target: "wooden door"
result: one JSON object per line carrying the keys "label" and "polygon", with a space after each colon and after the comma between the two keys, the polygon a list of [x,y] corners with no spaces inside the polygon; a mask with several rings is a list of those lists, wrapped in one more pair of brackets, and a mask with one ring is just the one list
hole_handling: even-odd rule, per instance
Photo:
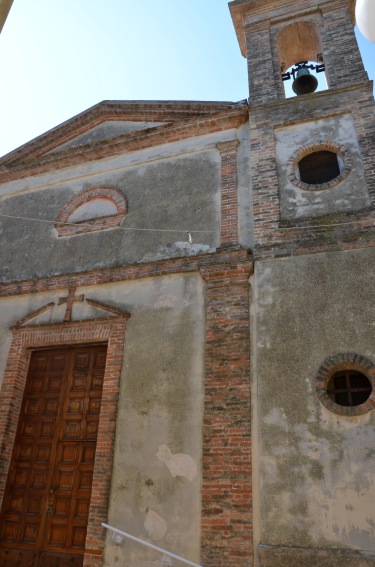
{"label": "wooden door", "polygon": [[68,349],[37,351],[32,354],[14,448],[0,518],[0,566],[5,567],[81,567],[83,560],[91,493],[96,444],[106,356],[106,346],[101,345]]}

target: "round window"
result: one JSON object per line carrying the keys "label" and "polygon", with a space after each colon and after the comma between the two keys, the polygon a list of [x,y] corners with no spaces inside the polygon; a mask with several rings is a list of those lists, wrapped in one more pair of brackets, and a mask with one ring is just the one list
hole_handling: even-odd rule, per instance
{"label": "round window", "polygon": [[331,151],[317,151],[306,156],[298,162],[299,175],[301,182],[311,185],[319,185],[330,182],[340,175],[340,167],[337,154]]}
{"label": "round window", "polygon": [[320,191],[332,188],[344,180],[349,174],[352,168],[352,159],[349,153],[344,146],[339,146],[332,142],[327,142],[319,144],[303,147],[289,159],[287,169],[289,180],[296,186],[303,190],[310,191]]}
{"label": "round window", "polygon": [[315,378],[315,386],[317,394],[322,404],[329,410],[337,414],[347,416],[356,416],[364,414],[375,409],[375,366],[371,360],[364,356],[353,353],[342,353],[337,355],[330,357],[323,362]]}
{"label": "round window", "polygon": [[335,372],[328,382],[327,387],[327,393],[331,400],[337,404],[342,406],[351,407],[359,406],[368,400],[372,392],[372,386],[367,376],[360,372],[352,369],[347,369]]}

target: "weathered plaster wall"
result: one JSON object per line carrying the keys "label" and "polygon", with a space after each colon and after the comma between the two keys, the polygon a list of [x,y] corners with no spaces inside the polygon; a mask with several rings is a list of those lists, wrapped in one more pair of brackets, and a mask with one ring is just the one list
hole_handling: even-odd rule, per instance
{"label": "weathered plaster wall", "polygon": [[[200,541],[201,473],[203,392],[203,353],[204,335],[203,304],[203,285],[199,276],[165,278],[162,282],[145,283],[137,293],[137,302],[133,306],[126,339],[124,377],[121,388],[109,519],[109,523],[134,535],[195,561],[199,561]],[[127,564],[143,567],[160,558],[160,554],[147,551],[139,545],[129,542],[122,546],[114,546],[108,537],[104,566]]]}
{"label": "weathered plaster wall", "polygon": [[72,148],[91,143],[112,138],[118,136],[158,126],[164,123],[160,122],[146,122],[116,121],[108,121],[93,128],[87,132],[60,146],[59,146],[49,153],[54,153],[65,149]]}
{"label": "weathered plaster wall", "polygon": [[[150,228],[156,230],[142,231],[114,229],[89,233],[68,238],[58,238],[53,223],[2,218],[1,271],[1,280],[5,281],[87,270],[94,267],[103,267],[210,251],[219,244],[220,224],[220,156],[216,148],[187,155],[175,155],[167,158],[138,163],[135,167],[126,165],[126,157],[118,169],[110,171],[96,164],[97,173],[89,178],[76,172],[75,179],[60,178],[55,184],[47,175],[44,180],[45,187],[14,195],[1,201],[1,214],[54,221],[66,202],[82,190],[97,186],[113,186],[123,191],[128,200],[128,213],[122,224],[123,228]],[[187,244],[187,230],[191,230],[193,235],[193,246]]]}
{"label": "weathered plaster wall", "polygon": [[[203,279],[198,275],[151,278],[137,281],[77,288],[77,294],[127,310],[131,315],[127,325],[116,437],[116,452],[114,460],[110,506],[109,522],[141,538],[150,540],[192,560],[199,560],[200,537],[201,471],[203,400],[203,353],[205,334]],[[44,305],[66,295],[66,291],[61,291],[25,296],[0,298],[0,383],[4,372],[11,335],[9,328],[14,322]],[[124,548],[115,546],[108,538],[105,567],[115,566],[126,560],[143,567],[147,558],[158,559],[160,555],[149,555],[140,547],[127,544]],[[73,305],[73,321],[111,316],[82,302]],[[30,324],[62,322],[67,304],[62,304],[36,318]]]}
{"label": "weathered plaster wall", "polygon": [[[257,498],[258,543],[277,546],[328,548],[353,548],[375,553],[375,496],[374,461],[375,411],[360,417],[341,417],[330,412],[318,402],[313,382],[319,367],[326,357],[345,352],[355,352],[365,355],[375,362],[374,328],[375,322],[375,277],[374,250],[358,250],[260,262],[256,263],[254,286],[253,372],[256,377],[257,399],[256,406],[258,434],[256,452],[259,456],[254,462],[258,479]],[[295,562],[286,560],[279,565],[301,565],[301,556]],[[339,565],[331,559],[323,565]],[[303,564],[315,565],[312,558]]]}
{"label": "weathered plaster wall", "polygon": [[[276,149],[280,197],[280,211],[282,220],[292,221],[305,218],[310,218],[346,212],[353,212],[370,207],[370,200],[363,169],[363,165],[353,118],[349,113],[341,116],[331,117],[320,120],[308,121],[275,129]],[[288,178],[293,169],[289,164],[289,160],[297,155],[302,148],[321,144],[330,142],[345,148],[352,162],[352,169],[346,178],[332,188],[318,191],[304,190],[294,185]]]}
{"label": "weathered plaster wall", "polygon": [[[238,179],[239,241],[244,247],[249,247],[252,232],[251,189],[248,158],[249,150],[248,124],[235,131],[226,131],[94,162],[0,185],[0,214],[23,218],[0,217],[1,255],[0,281],[18,280],[146,261],[159,260],[165,258],[211,252],[220,244],[220,203],[221,197],[220,154],[215,144],[238,138],[240,142],[237,153]],[[128,213],[122,223],[122,228],[93,232],[66,238],[58,238],[54,223],[63,206],[74,196],[82,191],[97,186],[114,187],[122,191],[128,199]],[[193,245],[188,243],[186,230],[192,231]],[[148,231],[122,230],[130,228],[156,229]]]}

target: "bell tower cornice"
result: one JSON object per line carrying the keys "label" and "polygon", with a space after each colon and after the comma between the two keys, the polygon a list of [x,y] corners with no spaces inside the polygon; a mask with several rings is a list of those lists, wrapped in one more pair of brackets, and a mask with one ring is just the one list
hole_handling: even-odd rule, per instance
{"label": "bell tower cornice", "polygon": [[[285,81],[293,78],[293,91],[299,95],[312,93],[326,83],[329,89],[339,88],[367,82],[368,76],[365,70],[354,31],[356,0],[301,0],[297,3],[293,0],[233,0],[229,5],[242,55],[248,59],[250,106],[273,102],[286,96]],[[325,81],[319,84],[319,79],[311,76],[310,70],[320,73],[325,72]]]}
{"label": "bell tower cornice", "polygon": [[303,0],[298,3],[298,9],[294,0],[234,0],[228,3],[242,55],[247,58],[246,32],[251,28],[255,31],[269,28],[271,24],[297,13],[300,14],[315,10],[331,10],[340,6],[348,6],[351,14],[353,26],[355,25],[355,10],[356,0]]}

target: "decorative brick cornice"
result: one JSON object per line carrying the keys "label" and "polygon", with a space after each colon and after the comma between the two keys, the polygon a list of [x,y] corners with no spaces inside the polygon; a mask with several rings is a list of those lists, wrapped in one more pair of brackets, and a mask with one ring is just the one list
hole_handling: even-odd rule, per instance
{"label": "decorative brick cornice", "polygon": [[0,166],[5,165],[27,162],[51,151],[103,123],[114,121],[147,122],[161,122],[168,124],[196,117],[208,116],[243,106],[243,102],[236,103],[226,102],[199,102],[191,101],[187,102],[163,101],[104,101],[75,116],[1,158],[0,159]]}
{"label": "decorative brick cornice", "polygon": [[221,155],[230,154],[234,153],[235,154],[239,145],[239,140],[234,140],[225,142],[221,142],[216,145]]}
{"label": "decorative brick cornice", "polygon": [[5,283],[0,285],[0,297],[35,293],[73,287],[94,285],[173,274],[195,272],[204,267],[219,264],[224,272],[226,265],[229,271],[234,266],[241,264],[252,266],[251,256],[247,249],[240,248],[235,250],[229,250],[223,249],[213,254],[209,254],[196,256],[171,259],[157,262],[117,267],[102,268],[78,273],[73,273],[43,278]]}
{"label": "decorative brick cornice", "polygon": [[268,20],[264,20],[249,24],[245,25],[243,29],[245,35],[248,35],[249,33],[254,34],[268,30],[271,28],[271,20],[267,19]]}
{"label": "decorative brick cornice", "polygon": [[246,262],[242,262],[235,266],[216,265],[212,266],[204,266],[199,270],[202,277],[206,282],[209,287],[221,287],[237,285],[249,285],[249,279],[253,272],[253,262],[250,261]]}
{"label": "decorative brick cornice", "polygon": [[124,153],[134,152],[159,145],[178,141],[193,137],[237,128],[246,122],[248,118],[248,109],[247,104],[242,103],[228,110],[211,114],[207,116],[199,116],[164,125],[119,136],[108,140],[100,141],[85,145],[45,154],[39,155],[39,147],[34,154],[29,149],[27,155],[22,154],[17,157],[12,154],[0,161],[0,183],[42,174],[46,172],[106,158]]}

